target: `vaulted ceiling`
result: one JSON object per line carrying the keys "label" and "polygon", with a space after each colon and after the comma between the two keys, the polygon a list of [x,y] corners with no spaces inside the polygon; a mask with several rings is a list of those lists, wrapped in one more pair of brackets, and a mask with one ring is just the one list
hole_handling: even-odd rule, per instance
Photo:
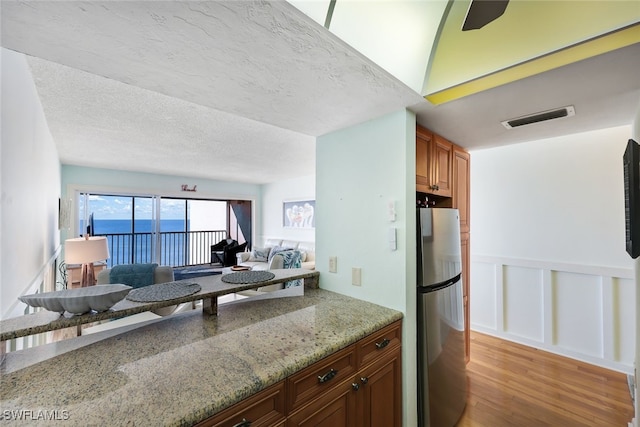
{"label": "vaulted ceiling", "polygon": [[[2,1],[1,8],[1,46],[27,55],[52,135],[56,142],[62,163],[264,184],[315,172],[315,137],[407,107],[416,112],[418,121],[469,149],[493,146],[630,123],[640,98],[640,44],[636,44],[466,97],[435,106],[380,67],[287,2],[211,1],[138,2],[54,1],[26,2]],[[576,105],[576,116],[570,120],[542,123],[510,132],[501,127],[500,120],[563,105]]]}

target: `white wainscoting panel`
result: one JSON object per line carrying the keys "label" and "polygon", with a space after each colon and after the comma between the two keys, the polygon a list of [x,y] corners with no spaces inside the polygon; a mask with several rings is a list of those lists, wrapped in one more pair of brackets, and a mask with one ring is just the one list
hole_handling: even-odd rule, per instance
{"label": "white wainscoting panel", "polygon": [[504,266],[503,271],[504,330],[509,333],[542,343],[544,339],[544,314],[543,293],[542,270],[532,268],[513,266]]}
{"label": "white wainscoting panel", "polygon": [[482,263],[477,263],[473,265],[473,277],[472,281],[473,291],[472,303],[470,307],[471,313],[471,321],[482,327],[490,329],[497,329],[497,310],[496,303],[497,299],[496,292],[496,267],[494,264]]}
{"label": "white wainscoting panel", "polygon": [[635,296],[636,292],[632,269],[592,266],[502,257],[479,256],[472,256],[470,297],[471,301],[471,329],[625,373],[632,374],[636,340],[635,311]]}
{"label": "white wainscoting panel", "polygon": [[552,343],[565,350],[595,357],[603,357],[603,300],[602,277],[565,272],[553,271],[552,278],[554,333]]}
{"label": "white wainscoting panel", "polygon": [[613,316],[611,328],[613,340],[612,352],[611,357],[631,366],[633,364],[635,348],[635,340],[627,338],[630,337],[637,337],[640,331],[636,331],[635,324],[636,313],[635,313],[633,301],[636,301],[636,288],[633,280],[616,278],[612,280],[612,297]]}

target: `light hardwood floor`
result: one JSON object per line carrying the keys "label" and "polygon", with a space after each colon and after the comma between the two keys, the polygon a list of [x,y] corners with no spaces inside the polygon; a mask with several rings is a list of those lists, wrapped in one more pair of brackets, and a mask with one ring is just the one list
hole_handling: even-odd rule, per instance
{"label": "light hardwood floor", "polygon": [[467,366],[468,384],[467,407],[456,427],[535,427],[550,426],[557,427],[582,426],[605,427],[626,427],[633,416],[633,408],[626,375],[521,345],[502,340],[472,331],[471,338],[471,359]]}

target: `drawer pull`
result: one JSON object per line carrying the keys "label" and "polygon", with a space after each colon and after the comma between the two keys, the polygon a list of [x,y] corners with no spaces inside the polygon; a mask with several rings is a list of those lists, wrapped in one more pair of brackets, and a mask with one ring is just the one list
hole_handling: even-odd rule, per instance
{"label": "drawer pull", "polygon": [[242,421],[234,425],[233,427],[250,427],[252,423],[244,418],[243,417]]}
{"label": "drawer pull", "polygon": [[368,377],[362,377],[360,378],[363,385],[366,385],[368,382]]}
{"label": "drawer pull", "polygon": [[358,391],[360,387],[359,384],[355,383],[352,383],[352,388],[354,391]]}
{"label": "drawer pull", "polygon": [[389,339],[386,338],[381,341],[382,342],[376,343],[375,344],[377,349],[382,349],[386,347],[390,342]]}
{"label": "drawer pull", "polygon": [[319,383],[324,383],[332,379],[337,375],[338,371],[334,370],[335,369],[330,369],[330,371],[323,375],[319,376],[318,375],[318,379]]}

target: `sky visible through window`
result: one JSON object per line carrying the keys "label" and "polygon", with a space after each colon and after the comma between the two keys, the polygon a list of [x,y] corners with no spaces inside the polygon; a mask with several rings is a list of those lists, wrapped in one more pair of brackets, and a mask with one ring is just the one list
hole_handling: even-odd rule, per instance
{"label": "sky visible through window", "polygon": [[[93,212],[95,217],[101,219],[121,219],[130,220],[132,217],[132,211],[133,205],[131,196],[119,196],[97,195],[92,194],[89,198],[89,213]],[[162,199],[160,215],[162,219],[184,219],[185,213],[185,199]],[[149,219],[152,217],[152,199],[147,197],[136,197],[136,217],[142,219],[142,218]]]}
{"label": "sky visible through window", "polygon": [[[118,232],[131,232],[131,224],[132,214],[135,213],[136,225],[136,232],[146,232],[151,231],[151,223],[154,218],[153,212],[155,203],[154,198],[150,196],[141,196],[89,194],[86,207],[87,215],[92,214],[96,229],[93,234],[112,232],[111,228],[117,225]],[[226,230],[226,201],[178,199],[170,198],[160,198],[160,209],[161,231],[185,231],[185,227],[191,230]],[[84,230],[85,204],[81,201],[79,215],[80,230]],[[101,230],[100,228],[108,226],[109,230]],[[88,195],[82,194],[81,200]]]}

